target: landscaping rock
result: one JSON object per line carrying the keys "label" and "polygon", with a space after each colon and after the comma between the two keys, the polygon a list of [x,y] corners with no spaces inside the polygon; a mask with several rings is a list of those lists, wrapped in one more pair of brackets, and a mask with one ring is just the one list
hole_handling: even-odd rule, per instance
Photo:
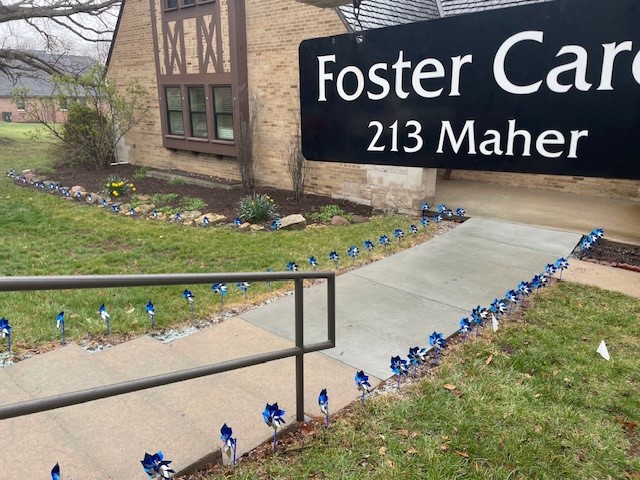
{"label": "landscaping rock", "polygon": [[192,222],[202,215],[202,212],[196,210],[194,211],[188,211],[181,213],[184,222],[189,223],[187,222]]}
{"label": "landscaping rock", "polygon": [[36,174],[30,171],[24,173],[23,176],[27,183],[30,183],[36,180]]}
{"label": "landscaping rock", "polygon": [[146,215],[153,211],[155,209],[155,205],[153,204],[143,204],[138,206],[134,209],[136,213],[137,214],[142,215]]}
{"label": "landscaping rock", "polygon": [[212,213],[207,213],[206,216],[208,217],[211,224],[217,224],[225,222],[227,219],[227,217],[223,215]]}
{"label": "landscaping rock", "polygon": [[239,226],[240,231],[241,230],[245,230],[252,226],[253,225],[248,222],[245,222]]}
{"label": "landscaping rock", "polygon": [[265,230],[265,227],[261,225],[256,224],[252,224],[250,227],[251,230],[254,231],[261,231]]}
{"label": "landscaping rock", "polygon": [[291,230],[304,229],[306,226],[306,219],[300,214],[294,214],[285,217],[281,219],[281,224],[279,230]]}
{"label": "landscaping rock", "polygon": [[341,216],[336,215],[334,216],[333,216],[330,223],[334,226],[339,226],[348,225],[351,223],[347,219]]}
{"label": "landscaping rock", "polygon": [[152,217],[148,217],[154,220],[162,221],[166,221],[167,219],[167,215],[159,212],[155,218]]}
{"label": "landscaping rock", "polygon": [[73,194],[72,196],[75,200],[80,201],[85,201],[88,194],[86,191],[78,191],[74,193]]}
{"label": "landscaping rock", "polygon": [[360,223],[365,223],[369,221],[369,218],[359,215],[353,215],[353,223],[359,224]]}
{"label": "landscaping rock", "polygon": [[72,195],[73,195],[78,192],[82,192],[85,191],[83,187],[78,185],[71,187],[70,191]]}
{"label": "landscaping rock", "polygon": [[207,214],[203,214],[194,220],[194,222],[193,222],[195,226],[208,226],[203,224],[205,216],[209,221],[209,225],[211,224],[209,215]]}
{"label": "landscaping rock", "polygon": [[129,211],[131,208],[132,207],[130,203],[124,203],[119,206],[120,210],[120,214],[125,215],[130,215],[130,213]]}
{"label": "landscaping rock", "polygon": [[90,193],[86,195],[85,200],[88,204],[100,204],[102,197],[99,195],[95,193]]}
{"label": "landscaping rock", "polygon": [[146,195],[136,195],[136,199],[142,202],[146,202],[150,200],[150,196]]}

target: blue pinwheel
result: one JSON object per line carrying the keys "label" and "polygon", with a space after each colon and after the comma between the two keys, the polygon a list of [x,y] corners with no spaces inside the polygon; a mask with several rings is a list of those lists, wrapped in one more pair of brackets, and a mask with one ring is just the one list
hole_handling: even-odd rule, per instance
{"label": "blue pinwheel", "polygon": [[443,203],[442,203],[437,206],[437,212],[441,214],[442,214],[447,210],[447,206]]}
{"label": "blue pinwheel", "polygon": [[151,214],[151,218],[153,219],[157,219],[158,217],[158,213],[157,209],[153,209],[152,213]]}
{"label": "blue pinwheel", "polygon": [[180,222],[184,219],[183,218],[180,212],[176,212],[174,216],[174,221],[179,222]]}
{"label": "blue pinwheel", "polygon": [[220,295],[221,299],[221,304],[224,304],[224,296],[225,296],[227,292],[227,288],[226,283],[215,283],[211,285],[211,288],[214,293],[215,294]]}
{"label": "blue pinwheel", "polygon": [[3,317],[1,318],[0,319],[0,336],[3,338],[7,338],[7,348],[8,352],[11,352],[11,327],[8,320],[4,317]]}
{"label": "blue pinwheel", "polygon": [[190,309],[192,316],[195,312],[194,302],[195,298],[193,294],[190,290],[186,289],[183,292],[183,296],[188,303],[190,308]]}
{"label": "blue pinwheel", "polygon": [[100,204],[99,206],[104,208],[105,207],[107,206],[107,200],[103,198],[103,199],[100,200]]}
{"label": "blue pinwheel", "polygon": [[325,417],[325,426],[328,427],[329,425],[329,400],[326,388],[323,388],[320,393],[318,397],[318,403],[321,411]]}
{"label": "blue pinwheel", "polygon": [[476,325],[476,336],[478,336],[480,326],[482,326],[487,316],[486,309],[483,307],[478,306],[478,307],[472,310],[471,315],[473,323]]}
{"label": "blue pinwheel", "polygon": [[455,214],[460,218],[461,218],[466,214],[465,209],[460,207],[456,209]]}
{"label": "blue pinwheel", "polygon": [[223,455],[225,455],[227,459],[227,465],[231,460],[233,455],[232,465],[236,464],[237,443],[237,439],[232,437],[233,432],[231,428],[225,423],[224,423],[220,431],[220,439],[223,443],[222,450]]}
{"label": "blue pinwheel", "polygon": [[420,208],[422,216],[426,218],[428,212],[430,208],[430,207],[429,203],[425,202],[423,202]]}
{"label": "blue pinwheel", "polygon": [[412,224],[411,224],[409,228],[410,233],[413,235],[417,234],[418,232],[418,227],[416,225]]}
{"label": "blue pinwheel", "polygon": [[208,217],[206,216],[205,215],[202,219],[202,223],[201,223],[203,227],[206,227],[210,225],[210,221]]}
{"label": "blue pinwheel", "polygon": [[450,220],[454,213],[453,212],[451,209],[447,209],[443,212],[444,216],[445,214],[449,220]]}
{"label": "blue pinwheel", "polygon": [[510,303],[509,310],[509,314],[511,313],[513,306],[517,303],[519,294],[514,289],[513,291],[512,289],[507,291],[505,295],[505,299]]}
{"label": "blue pinwheel", "polygon": [[362,392],[361,400],[363,404],[365,400],[365,395],[370,392],[371,386],[369,382],[369,377],[362,371],[358,371],[355,375],[355,383],[358,390]]}
{"label": "blue pinwheel", "polygon": [[129,210],[129,216],[134,217],[135,215],[135,211],[134,207],[131,207]]}
{"label": "blue pinwheel", "polygon": [[425,216],[420,221],[420,226],[424,228],[426,231],[426,228],[429,224],[429,218]]}
{"label": "blue pinwheel", "polygon": [[434,214],[433,219],[434,223],[438,223],[443,220],[442,214],[439,214],[439,213],[435,215]]}
{"label": "blue pinwheel", "polygon": [[272,405],[267,403],[264,411],[263,412],[263,419],[266,425],[274,429],[273,446],[274,451],[277,445],[277,429],[282,427],[285,422],[284,417],[286,411],[279,409],[277,402]]}
{"label": "blue pinwheel", "polygon": [[244,294],[244,298],[246,302],[247,298],[247,294],[251,284],[247,281],[242,281],[244,282],[237,282],[236,287],[237,285],[238,290]]}
{"label": "blue pinwheel", "polygon": [[149,316],[150,316],[152,324],[152,328],[155,328],[155,309],[153,303],[149,300],[146,305],[145,309]]}
{"label": "blue pinwheel", "polygon": [[555,266],[559,271],[560,269],[560,275],[559,279],[561,280],[563,271],[568,268],[569,264],[567,258],[563,257],[559,257],[555,262]]}
{"label": "blue pinwheel", "polygon": [[498,317],[503,314],[507,311],[506,305],[503,300],[496,298],[495,298],[490,307],[490,311]]}
{"label": "blue pinwheel", "polygon": [[471,322],[468,317],[464,317],[460,320],[459,325],[460,325],[459,332],[463,335],[463,339],[466,340],[467,336],[471,329]]}
{"label": "blue pinwheel", "polygon": [[101,304],[98,312],[100,316],[105,322],[106,329],[107,335],[110,335],[110,316],[106,309],[105,305]]}
{"label": "blue pinwheel", "polygon": [[545,271],[548,275],[552,276],[556,273],[557,269],[555,265],[552,263],[550,263],[545,266]]}
{"label": "blue pinwheel", "polygon": [[363,246],[367,252],[369,256],[371,255],[371,251],[374,247],[374,245],[372,241],[368,239],[363,242]]}
{"label": "blue pinwheel", "polygon": [[291,262],[287,262],[286,267],[287,271],[294,272],[298,271],[299,269],[297,263],[293,262],[289,261]]}
{"label": "blue pinwheel", "polygon": [[63,310],[57,315],[56,320],[56,328],[61,330],[61,345],[65,345],[65,317],[64,319],[65,314]]}
{"label": "blue pinwheel", "polygon": [[408,358],[409,362],[413,367],[414,372],[413,375],[416,376],[418,367],[426,360],[427,353],[427,349],[416,346],[409,349]]}
{"label": "blue pinwheel", "polygon": [[317,264],[317,260],[314,256],[310,256],[312,257],[309,257],[308,261],[312,269],[312,270],[316,271],[318,267]]}
{"label": "blue pinwheel", "polygon": [[150,479],[170,479],[176,472],[168,465],[173,462],[164,459],[164,455],[162,451],[160,451],[152,455],[145,453],[144,459],[140,461],[144,470]]}
{"label": "blue pinwheel", "polygon": [[400,242],[402,241],[405,235],[404,231],[402,229],[398,228],[394,230],[393,234],[396,239]]}
{"label": "blue pinwheel", "polygon": [[271,224],[271,228],[272,230],[276,230],[280,229],[281,225],[281,219],[277,218],[273,220]]}
{"label": "blue pinwheel", "polygon": [[582,252],[583,256],[585,254],[584,253],[592,248],[593,244],[593,243],[592,239],[588,236],[583,238],[580,244],[580,245]]}
{"label": "blue pinwheel", "polygon": [[62,476],[61,475],[60,468],[58,463],[57,462],[53,468],[52,468],[51,472],[51,476],[52,480],[61,480]]}
{"label": "blue pinwheel", "polygon": [[433,363],[437,365],[437,358],[438,354],[442,348],[446,345],[446,341],[444,338],[443,333],[439,333],[434,331],[429,338],[429,342],[430,346],[434,347],[435,350]]}
{"label": "blue pinwheel", "polygon": [[[91,193],[87,195],[86,198],[87,203],[92,203],[93,201],[93,196]],[[54,184],[50,184],[49,187],[50,190],[54,190],[55,189],[55,185]]]}
{"label": "blue pinwheel", "polygon": [[397,386],[400,390],[400,385],[401,377],[409,372],[408,371],[407,360],[399,358],[401,356],[392,356],[390,362],[390,367],[392,371],[397,377]]}
{"label": "blue pinwheel", "polygon": [[525,300],[525,299],[531,292],[531,286],[528,282],[524,281],[521,281],[518,285],[518,291],[520,295],[523,305]]}
{"label": "blue pinwheel", "polygon": [[604,230],[601,228],[596,228],[591,232],[591,236],[598,238],[596,239],[601,239],[604,235]]}
{"label": "blue pinwheel", "polygon": [[353,245],[349,247],[347,251],[348,256],[352,259],[352,265],[355,261],[355,260],[359,254],[359,250],[357,246]]}
{"label": "blue pinwheel", "polygon": [[118,213],[120,212],[120,208],[119,205],[115,204],[114,203],[111,207],[112,212],[114,213]]}
{"label": "blue pinwheel", "polygon": [[332,251],[329,253],[329,257],[330,261],[333,261],[335,265],[335,268],[338,268],[338,266],[340,258],[339,254],[335,251]]}
{"label": "blue pinwheel", "polygon": [[384,247],[385,251],[386,251],[387,246],[390,244],[390,240],[388,236],[389,235],[384,234],[379,237],[378,243]]}
{"label": "blue pinwheel", "polygon": [[242,219],[238,217],[235,217],[233,221],[233,225],[238,227],[242,225],[243,223]]}

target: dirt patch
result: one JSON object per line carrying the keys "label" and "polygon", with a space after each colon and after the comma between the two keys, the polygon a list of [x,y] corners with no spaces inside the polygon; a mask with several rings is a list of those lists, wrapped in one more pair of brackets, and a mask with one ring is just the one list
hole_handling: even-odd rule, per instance
{"label": "dirt patch", "polygon": [[9,146],[16,142],[15,141],[14,139],[8,138],[0,137],[0,146]]}
{"label": "dirt patch", "polygon": [[621,243],[605,239],[601,239],[590,249],[583,253],[579,245],[574,252],[574,255],[581,260],[630,270],[640,272],[640,246]]}
{"label": "dirt patch", "polygon": [[[135,185],[137,195],[148,195],[173,193],[179,197],[170,205],[177,208],[180,197],[188,196],[202,199],[208,206],[206,210],[215,213],[224,215],[231,220],[238,215],[240,201],[254,191],[246,189],[234,189],[230,190],[204,187],[190,184],[181,184],[151,177],[138,178],[134,176],[140,168],[132,165],[119,165],[111,167],[107,170],[101,170],[77,168],[65,168],[46,175],[47,179],[57,181],[63,186],[72,187],[78,185],[82,186],[86,191],[99,193],[103,191],[108,176],[116,174],[123,178],[127,179]],[[295,200],[292,191],[262,187],[254,189],[257,193],[268,194],[274,200],[277,207],[277,213],[281,216],[299,213],[308,218],[309,214],[328,204],[337,205],[346,212],[365,217],[370,217],[372,213],[371,207],[329,197],[308,194],[298,201]],[[214,177],[200,177],[223,183],[221,179]]]}

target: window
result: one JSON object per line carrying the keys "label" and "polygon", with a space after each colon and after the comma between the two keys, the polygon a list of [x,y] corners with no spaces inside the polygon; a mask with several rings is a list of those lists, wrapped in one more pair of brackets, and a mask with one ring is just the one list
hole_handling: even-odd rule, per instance
{"label": "window", "polygon": [[234,139],[233,122],[233,102],[230,86],[215,86],[213,89],[214,105],[215,127],[215,138],[220,140],[233,141]]}
{"label": "window", "polygon": [[26,108],[26,98],[22,95],[21,95],[16,98],[16,104],[17,110],[22,111],[24,111]]}
{"label": "window", "polygon": [[61,97],[59,101],[60,110],[63,111],[67,111],[68,107],[68,99],[65,97]]}
{"label": "window", "polygon": [[183,0],[183,6],[188,6],[195,5],[195,0]]}
{"label": "window", "polygon": [[178,8],[178,0],[166,0],[166,8],[169,9],[174,9]]}
{"label": "window", "polygon": [[206,108],[205,90],[203,86],[199,86],[195,87],[188,87],[189,109],[191,136],[198,138],[208,138],[208,132]]}
{"label": "window", "polygon": [[182,105],[182,96],[180,87],[166,87],[165,91],[166,95],[166,102],[168,126],[168,133],[174,135],[185,135]]}

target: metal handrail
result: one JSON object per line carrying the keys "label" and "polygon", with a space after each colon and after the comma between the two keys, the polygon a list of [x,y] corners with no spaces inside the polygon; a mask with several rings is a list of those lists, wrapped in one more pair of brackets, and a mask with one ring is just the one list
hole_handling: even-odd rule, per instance
{"label": "metal handrail", "polygon": [[[335,347],[335,272],[282,272],[211,274],[166,274],[144,275],[72,276],[11,277],[0,278],[0,292],[97,288],[111,288],[178,285],[247,281],[264,281],[293,280],[295,287],[295,347],[254,355],[203,366],[107,385],[6,405],[0,407],[0,419],[8,419],[88,402],[124,394],[243,368],[285,358],[296,357],[296,417],[298,421],[304,421],[304,354]],[[327,341],[304,345],[303,314],[303,280],[308,279],[327,279]]]}

